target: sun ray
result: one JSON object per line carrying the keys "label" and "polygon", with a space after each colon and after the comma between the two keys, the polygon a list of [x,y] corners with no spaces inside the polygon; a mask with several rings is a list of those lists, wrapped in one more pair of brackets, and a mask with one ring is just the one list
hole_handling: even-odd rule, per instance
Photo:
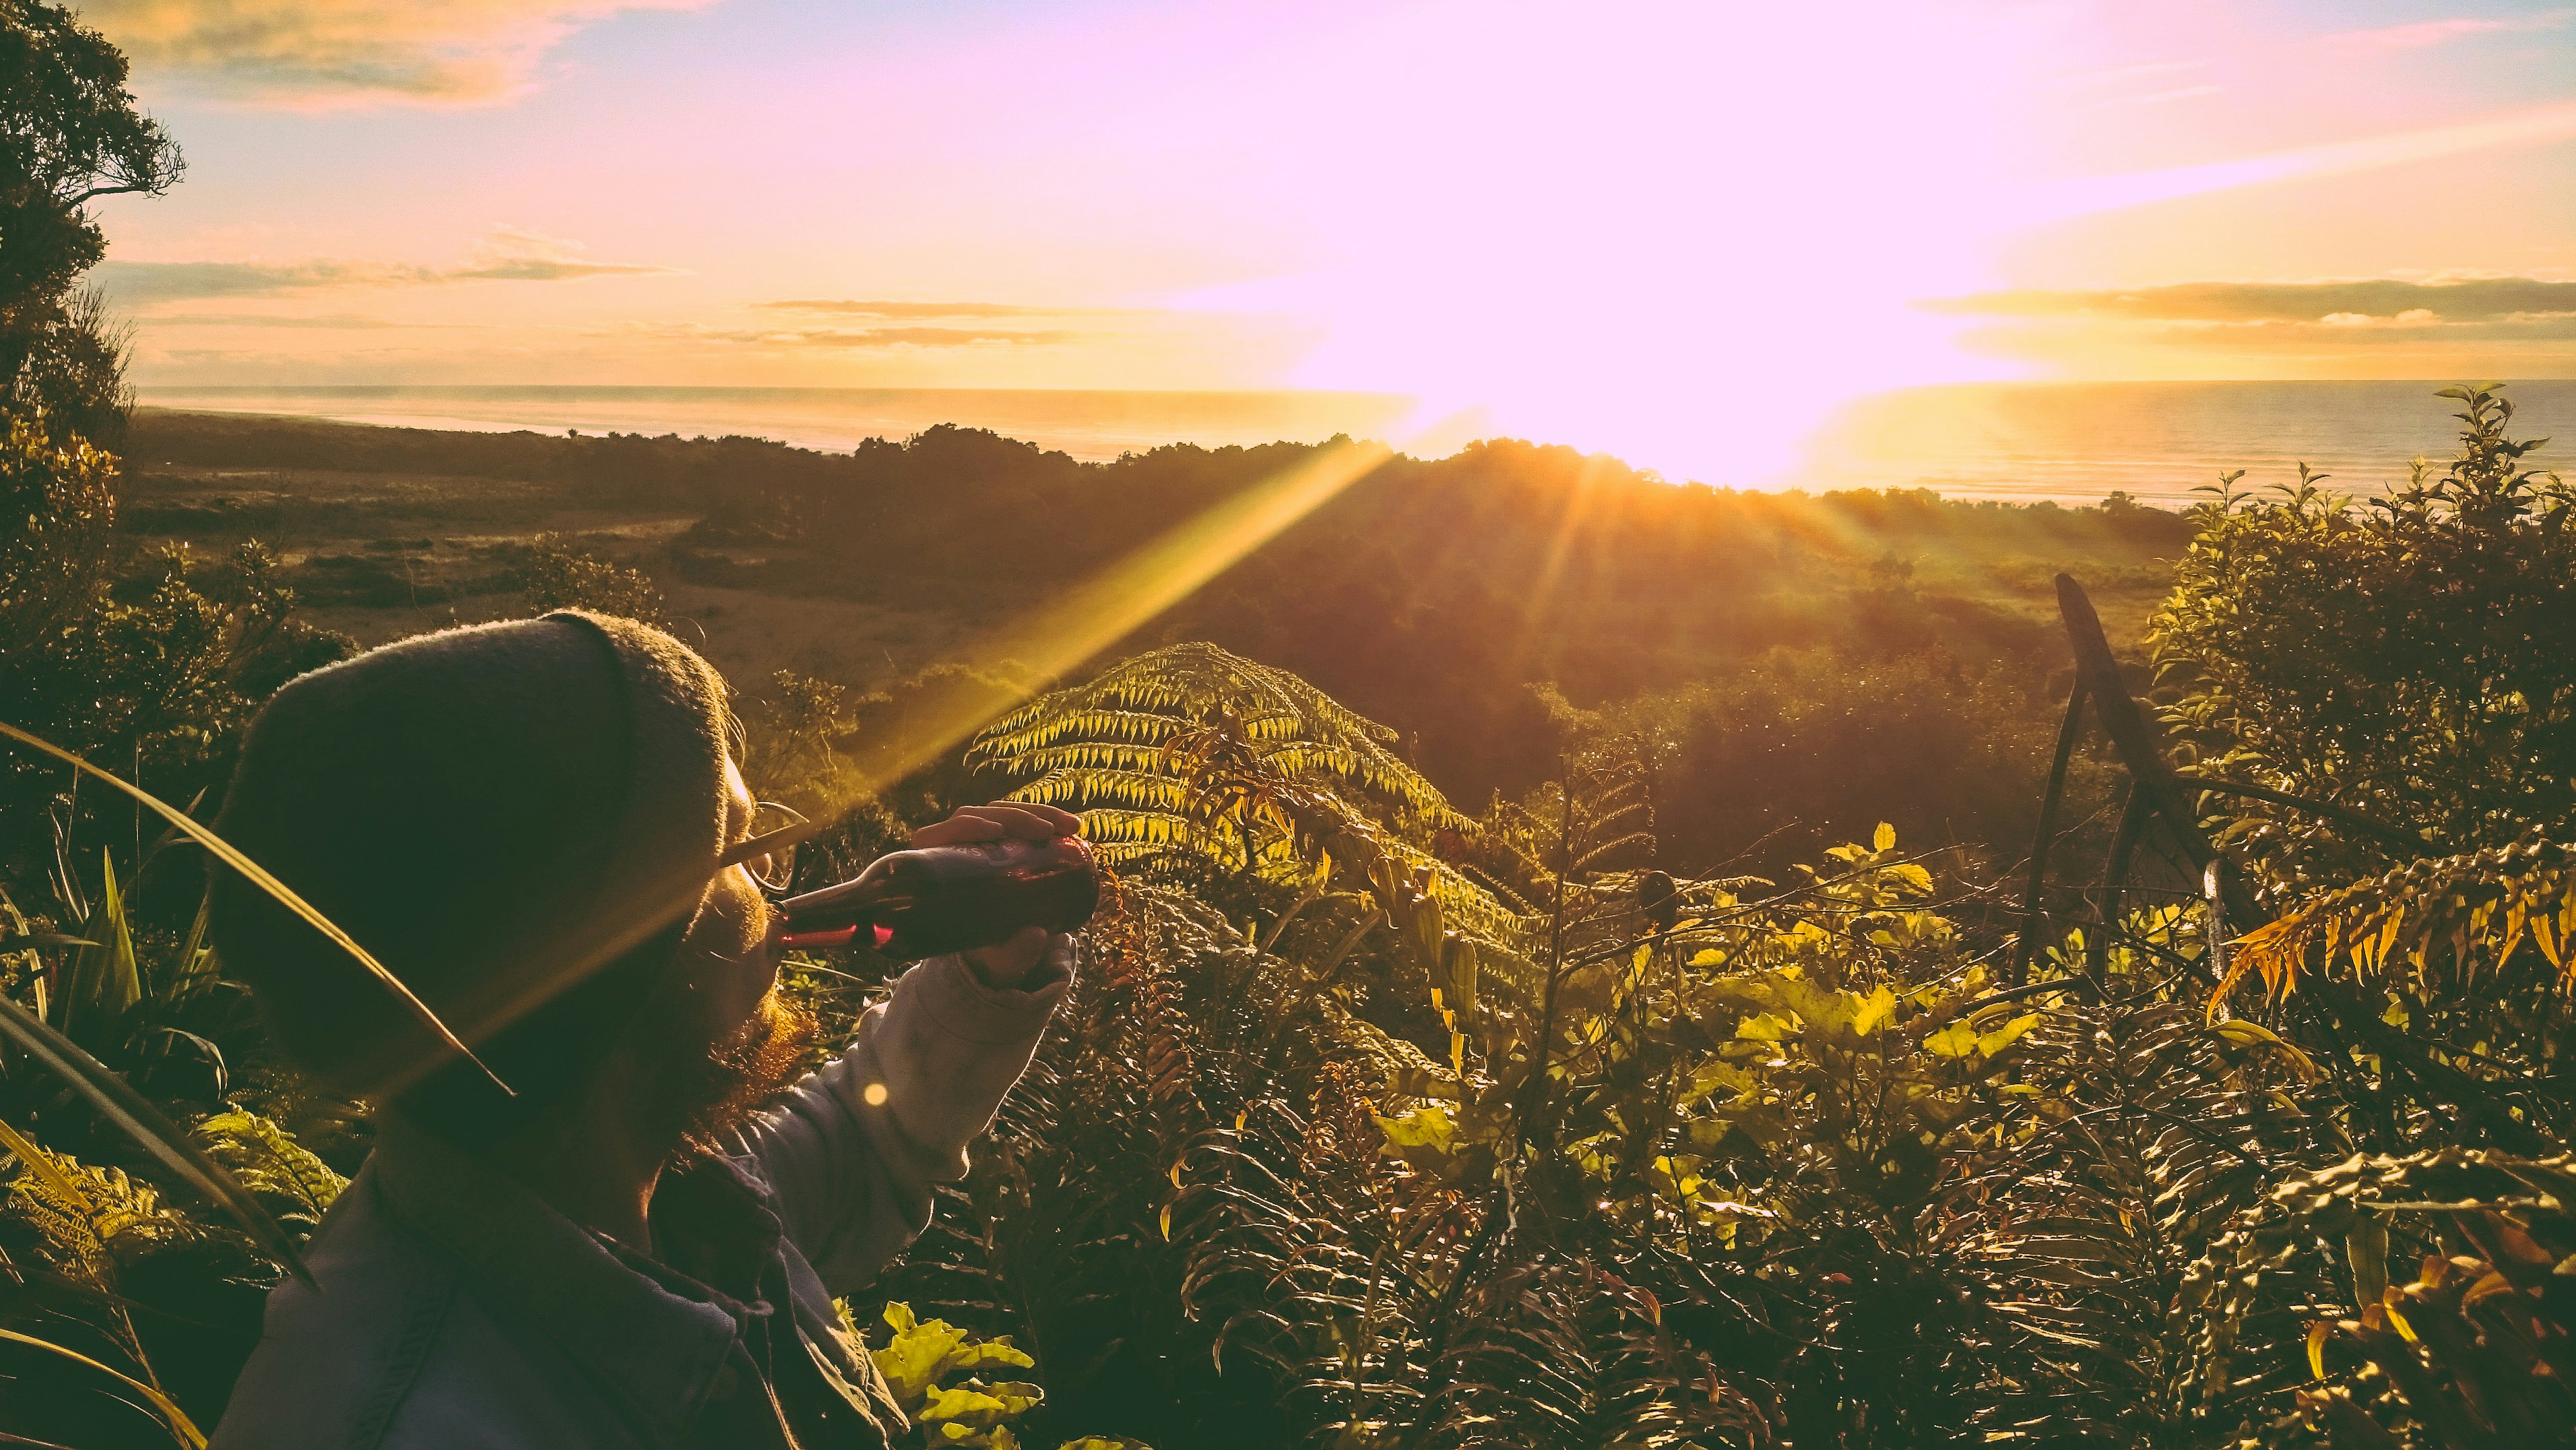
{"label": "sun ray", "polygon": [[[1027,611],[960,651],[970,669],[954,673],[904,718],[896,733],[864,750],[848,797],[808,825],[762,838],[760,849],[772,849],[829,830],[848,809],[961,746],[975,731],[1100,654],[1398,455],[1394,445],[1344,437],[1320,446],[1292,467],[1176,526],[1047,603]],[[631,885],[624,903],[599,914],[626,923],[609,935],[531,943],[522,960],[553,965],[508,983],[505,994],[450,1014],[468,1043],[485,1039],[693,911],[715,866],[711,864]],[[439,1064],[430,1060],[388,1065],[384,1091],[392,1092]],[[1005,668],[1014,684],[995,678]]]}

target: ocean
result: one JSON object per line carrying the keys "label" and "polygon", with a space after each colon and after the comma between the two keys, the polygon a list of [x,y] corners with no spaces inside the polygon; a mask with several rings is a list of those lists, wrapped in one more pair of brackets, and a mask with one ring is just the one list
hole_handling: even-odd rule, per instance
{"label": "ocean", "polygon": [[[2445,383],[2412,381],[2292,381],[1960,385],[1912,389],[1857,400],[1841,409],[1811,441],[1798,481],[1810,487],[1920,486],[1958,497],[2092,502],[2117,489],[2156,504],[2184,503],[2226,471],[2246,469],[2240,488],[2294,483],[2299,462],[2331,476],[2331,486],[2366,495],[2406,481],[2409,460],[2421,455],[2439,462],[2456,453],[2458,403],[2432,396]],[[2576,380],[2511,383],[2516,437],[2559,435],[2569,446],[2533,455],[2535,465],[2576,471]]]}
{"label": "ocean", "polygon": [[[2453,404],[2431,396],[2440,382],[1975,383],[1907,389],[1848,402],[1805,443],[1803,463],[1778,479],[1705,481],[1809,488],[1925,487],[1956,497],[2092,503],[2117,489],[2149,503],[2180,504],[2227,469],[2246,468],[2245,487],[2291,481],[2301,460],[2333,477],[2335,486],[2368,493],[2404,480],[2411,457],[2446,458],[2453,448]],[[650,387],[142,388],[146,406],[298,415],[354,422],[457,429],[756,435],[816,449],[848,450],[867,437],[904,438],[941,422],[985,428],[1094,461],[1183,440],[1209,446],[1386,434],[1412,412],[1411,400],[1393,395],[1310,391],[1206,392]],[[2535,455],[2541,466],[2576,450],[2576,380],[2514,383],[2518,434],[2570,436],[2570,448]]]}

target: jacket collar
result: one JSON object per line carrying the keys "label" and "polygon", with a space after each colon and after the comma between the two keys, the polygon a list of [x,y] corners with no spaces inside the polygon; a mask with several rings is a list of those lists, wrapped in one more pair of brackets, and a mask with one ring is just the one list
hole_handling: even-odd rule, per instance
{"label": "jacket collar", "polygon": [[606,1246],[516,1182],[391,1111],[381,1113],[373,1167],[380,1188],[402,1223],[456,1257],[475,1296],[495,1312],[562,1349],[604,1391],[659,1431],[675,1436],[695,1419],[741,1330],[736,1307],[689,1297],[621,1262]]}

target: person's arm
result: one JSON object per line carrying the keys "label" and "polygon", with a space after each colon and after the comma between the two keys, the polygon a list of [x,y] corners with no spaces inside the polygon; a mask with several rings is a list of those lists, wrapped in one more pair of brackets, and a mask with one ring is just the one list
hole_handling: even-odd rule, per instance
{"label": "person's arm", "polygon": [[1012,987],[993,987],[962,957],[925,960],[899,977],[891,1001],[866,1013],[852,1047],[746,1126],[741,1144],[770,1186],[788,1235],[835,1295],[863,1284],[928,1225],[933,1182],[960,1179],[967,1170],[966,1146],[986,1129],[1030,1059],[1047,1021],[1069,985],[1071,939],[1055,936],[1043,946],[1043,958]]}
{"label": "person's arm", "polygon": [[[891,1000],[863,1016],[856,1041],[840,1058],[806,1079],[744,1130],[742,1146],[768,1182],[787,1234],[835,1294],[860,1286],[928,1225],[934,1182],[957,1180],[967,1172],[966,1146],[989,1126],[1003,1098],[1025,1070],[1047,1021],[1069,984],[1073,961],[1072,939],[1031,926],[1004,943],[920,963],[899,977]],[[1010,839],[1051,840],[1079,832],[1079,818],[1048,805],[1000,802],[963,809],[912,836],[917,849]]]}

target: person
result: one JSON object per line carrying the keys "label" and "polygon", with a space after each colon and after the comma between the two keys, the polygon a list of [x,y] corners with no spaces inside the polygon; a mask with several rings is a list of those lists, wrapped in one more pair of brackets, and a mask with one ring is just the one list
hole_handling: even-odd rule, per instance
{"label": "person", "polygon": [[[281,688],[250,727],[217,829],[366,947],[423,1003],[475,1045],[476,1062],[439,1049],[429,1026],[343,950],[245,880],[216,883],[211,926],[221,960],[251,983],[280,1052],[329,1090],[377,1098],[375,1147],[305,1248],[309,1283],[290,1276],[268,1298],[262,1333],[211,1441],[218,1450],[607,1450],[611,1447],[882,1447],[906,1422],[834,1297],[859,1289],[929,1222],[933,1184],[963,1176],[966,1151],[1022,1072],[1073,971],[1070,940],[1030,927],[1000,946],[910,966],[840,1054],[799,1081],[814,1025],[779,995],[771,912],[748,870],[716,863],[753,829],[722,682],[703,660],[660,630],[578,611],[419,636],[310,673]],[[915,845],[1072,834],[1078,822],[1053,808],[997,803],[916,832]]]}

